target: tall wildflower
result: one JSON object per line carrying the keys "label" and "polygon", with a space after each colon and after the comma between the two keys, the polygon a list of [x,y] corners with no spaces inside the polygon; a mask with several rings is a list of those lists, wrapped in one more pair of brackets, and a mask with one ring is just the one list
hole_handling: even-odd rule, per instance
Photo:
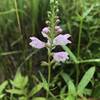
{"label": "tall wildflower", "polygon": [[60,20],[58,16],[57,17],[58,10],[59,12],[58,6],[59,4],[57,0],[52,0],[51,5],[50,3],[51,9],[52,10],[48,11],[48,20],[46,22],[47,26],[46,26],[41,30],[41,34],[46,38],[47,38],[47,42],[44,42],[33,36],[34,37],[30,37],[31,40],[30,45],[35,48],[40,49],[45,47],[46,49],[47,47],[48,53],[48,62],[46,62],[48,67],[48,84],[50,81],[51,72],[52,62],[60,63],[58,62],[64,62],[69,59],[68,54],[67,52],[63,51],[57,52],[53,52],[53,50],[55,47],[59,45],[60,46],[66,45],[72,42],[68,39],[72,36],[69,34],[63,34],[63,30],[59,24]]}

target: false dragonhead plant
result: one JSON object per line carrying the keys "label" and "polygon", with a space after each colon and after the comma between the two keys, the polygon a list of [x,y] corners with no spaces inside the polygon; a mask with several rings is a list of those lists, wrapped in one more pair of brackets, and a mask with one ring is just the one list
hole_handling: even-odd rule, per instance
{"label": "false dragonhead plant", "polygon": [[53,53],[53,49],[55,49],[55,47],[59,45],[60,46],[66,45],[72,42],[68,39],[71,35],[69,34],[63,34],[63,30],[59,24],[60,20],[57,14],[59,11],[58,6],[58,2],[59,1],[55,0],[51,2],[50,7],[51,5],[51,9],[52,10],[48,11],[48,20],[46,22],[47,26],[42,29],[41,33],[46,39],[47,37],[47,42],[44,42],[33,36],[34,37],[30,37],[31,40],[30,45],[35,48],[40,49],[45,47],[46,49],[47,47],[48,53],[48,60],[47,62],[43,62],[48,66],[48,83],[50,82],[50,78],[52,63],[55,63],[64,62],[69,59],[68,54],[66,51],[54,52]]}
{"label": "false dragonhead plant", "polygon": [[47,26],[46,26],[41,30],[41,34],[47,39],[47,42],[44,42],[40,40],[36,37],[32,36],[31,38],[30,36],[31,42],[28,44],[34,48],[40,49],[42,48],[46,48],[48,52],[48,59],[47,63],[46,61],[41,62],[43,63],[41,64],[48,67],[48,82],[47,82],[49,85],[50,88],[51,74],[51,68],[57,64],[57,63],[64,62],[69,59],[68,53],[65,51],[64,50],[59,52],[53,52],[53,51],[56,47],[57,46],[64,46],[71,43],[71,40],[70,42],[69,37],[71,37],[71,35],[69,34],[63,33],[63,30],[60,25],[60,19],[58,15],[59,10],[58,6],[59,8],[59,5],[58,0],[51,0],[50,5],[50,11],[48,11],[48,20],[46,22]]}

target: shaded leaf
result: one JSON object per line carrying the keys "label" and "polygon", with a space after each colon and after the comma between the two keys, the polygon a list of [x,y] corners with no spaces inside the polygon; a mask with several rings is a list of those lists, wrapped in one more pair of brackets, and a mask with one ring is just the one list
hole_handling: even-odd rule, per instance
{"label": "shaded leaf", "polygon": [[63,46],[63,48],[69,55],[72,61],[77,64],[78,62],[78,61],[76,57],[72,52],[67,46]]}
{"label": "shaded leaf", "polygon": [[38,73],[40,74],[43,84],[43,88],[47,91],[49,91],[49,87],[47,82],[45,78],[44,77],[41,72]]}
{"label": "shaded leaf", "polygon": [[37,93],[42,89],[43,85],[43,83],[40,83],[34,87],[29,94],[29,97],[31,97]]}
{"label": "shaded leaf", "polygon": [[77,89],[79,90],[77,90],[78,92],[76,93],[81,94],[82,94],[84,90],[90,81],[93,76],[95,71],[95,67],[91,67],[85,74],[81,80],[79,84]]}
{"label": "shaded leaf", "polygon": [[4,81],[0,86],[0,93],[1,95],[4,89],[5,89],[8,84],[8,81]]}
{"label": "shaded leaf", "polygon": [[74,84],[70,78],[67,74],[63,72],[62,74],[61,72],[61,75],[64,80],[68,86],[68,93],[73,95],[74,97],[76,94],[76,89]]}

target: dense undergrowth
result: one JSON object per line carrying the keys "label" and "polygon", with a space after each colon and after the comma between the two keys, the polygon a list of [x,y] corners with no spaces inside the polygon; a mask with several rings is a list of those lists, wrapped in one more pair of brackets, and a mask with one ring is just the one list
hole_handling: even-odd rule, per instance
{"label": "dense undergrowth", "polygon": [[46,27],[45,21],[48,20],[48,16],[47,12],[51,10],[51,2],[56,1],[54,0],[0,0],[0,83],[2,83],[0,86],[0,96],[1,100],[52,100],[85,100],[89,99],[98,100],[100,99],[100,1],[98,0],[57,0],[59,2],[58,6],[59,10],[58,14],[60,21],[60,25],[64,33],[67,33],[71,35],[70,41],[72,42],[68,47],[64,46],[62,47],[58,47],[53,51],[60,51],[65,50],[69,55],[69,60],[64,63],[57,64],[51,71],[51,81],[48,85],[47,76],[48,72],[46,67],[41,65],[41,61],[47,61],[48,54],[46,48],[42,48],[41,50],[36,49],[29,46],[30,41],[29,37],[36,36],[42,41],[46,42],[47,40],[41,33],[42,28]]}

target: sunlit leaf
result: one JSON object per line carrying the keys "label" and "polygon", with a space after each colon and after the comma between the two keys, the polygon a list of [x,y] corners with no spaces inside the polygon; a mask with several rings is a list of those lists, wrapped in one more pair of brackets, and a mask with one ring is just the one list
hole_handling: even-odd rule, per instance
{"label": "sunlit leaf", "polygon": [[42,97],[36,97],[31,100],[48,100],[46,98]]}
{"label": "sunlit leaf", "polygon": [[26,84],[27,86],[28,81],[28,77],[26,76],[22,76],[20,72],[21,71],[17,71],[16,75],[15,76],[14,81],[11,81],[12,85],[16,87],[21,89],[25,88]]}
{"label": "sunlit leaf", "polygon": [[21,95],[25,95],[27,91],[26,89],[22,90],[16,89],[9,89],[11,90],[6,90],[8,93],[13,94]]}
{"label": "sunlit leaf", "polygon": [[75,100],[75,98],[71,95],[70,95],[63,100]]}

